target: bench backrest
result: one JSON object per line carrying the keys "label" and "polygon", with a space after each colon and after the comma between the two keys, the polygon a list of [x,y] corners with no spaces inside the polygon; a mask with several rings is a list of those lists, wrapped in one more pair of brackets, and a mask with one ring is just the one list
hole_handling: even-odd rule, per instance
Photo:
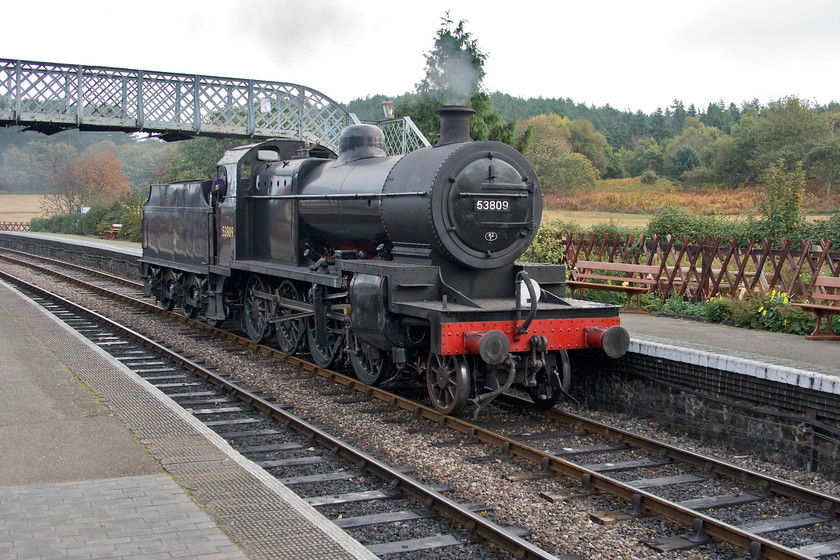
{"label": "bench backrest", "polygon": [[811,296],[813,299],[830,300],[832,305],[837,304],[840,300],[840,277],[818,276],[815,283],[815,286],[824,288],[825,292],[814,291]]}
{"label": "bench backrest", "polygon": [[606,270],[618,272],[624,272],[630,274],[638,274],[659,276],[661,268],[655,265],[646,265],[627,263],[621,263],[580,260],[575,263],[575,267],[579,270]]}

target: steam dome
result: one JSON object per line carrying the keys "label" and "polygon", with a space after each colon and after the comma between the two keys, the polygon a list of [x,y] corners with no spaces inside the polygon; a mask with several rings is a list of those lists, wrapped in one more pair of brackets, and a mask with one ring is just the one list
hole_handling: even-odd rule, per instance
{"label": "steam dome", "polygon": [[374,125],[365,124],[347,126],[342,132],[339,139],[339,153],[336,165],[340,165],[361,159],[386,156],[384,134],[380,128]]}

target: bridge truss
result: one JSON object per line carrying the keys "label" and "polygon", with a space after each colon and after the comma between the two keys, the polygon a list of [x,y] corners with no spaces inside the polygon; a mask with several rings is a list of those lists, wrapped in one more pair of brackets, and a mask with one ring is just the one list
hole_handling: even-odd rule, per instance
{"label": "bridge truss", "polygon": [[[0,59],[0,126],[20,125],[49,134],[69,128],[153,133],[167,140],[177,140],[196,136],[245,137],[258,140],[278,137],[293,138],[324,146],[337,153],[340,130],[360,120],[327,96],[304,86],[288,83],[75,65]],[[376,123],[384,130],[389,154],[405,153],[430,144],[409,119],[405,118]]]}

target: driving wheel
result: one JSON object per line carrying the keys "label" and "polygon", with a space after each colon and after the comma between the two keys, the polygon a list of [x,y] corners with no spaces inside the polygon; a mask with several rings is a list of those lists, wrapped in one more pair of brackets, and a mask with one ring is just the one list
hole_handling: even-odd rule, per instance
{"label": "driving wheel", "polygon": [[374,347],[366,342],[358,340],[355,336],[351,336],[354,344],[350,359],[353,370],[357,378],[365,384],[373,386],[377,386],[390,375],[392,363],[389,353]]}
{"label": "driving wheel", "polygon": [[242,317],[243,329],[251,340],[256,343],[261,343],[265,336],[268,324],[268,315],[269,301],[257,293],[266,293],[265,285],[261,277],[257,275],[252,275],[247,284],[243,298],[243,306]]}
{"label": "driving wheel", "polygon": [[[285,355],[294,355],[300,347],[306,333],[306,321],[302,318],[282,320],[283,316],[301,313],[288,307],[278,306],[277,315],[281,320],[275,324],[278,347]],[[284,280],[276,291],[277,295],[281,298],[298,301],[302,301],[300,293],[292,282]]]}

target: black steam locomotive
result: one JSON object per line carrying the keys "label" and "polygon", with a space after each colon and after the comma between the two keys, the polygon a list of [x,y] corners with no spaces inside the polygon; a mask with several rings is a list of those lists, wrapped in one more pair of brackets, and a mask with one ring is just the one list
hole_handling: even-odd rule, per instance
{"label": "black steam locomotive", "polygon": [[338,154],[294,140],[276,140],[230,149],[217,164],[228,180],[225,197],[214,195],[209,180],[153,185],[143,211],[143,275],[146,292],[167,308],[178,306],[188,316],[201,315],[207,322],[241,321],[241,327],[253,341],[271,340],[287,355],[306,351],[321,368],[348,362],[358,379],[373,386],[406,374],[424,375],[433,406],[445,413],[458,414],[471,402],[479,409],[512,386],[525,390],[540,407],[552,407],[567,389],[570,381],[569,350],[601,347],[610,357],[621,357],[629,346],[628,332],[619,325],[618,307],[565,298],[565,266],[515,262],[533,240],[541,221],[542,195],[534,170],[520,153],[501,142],[469,141],[470,108],[446,107],[441,110],[441,140],[436,146],[389,158],[385,153],[383,132],[374,125],[352,125],[342,132]]}

